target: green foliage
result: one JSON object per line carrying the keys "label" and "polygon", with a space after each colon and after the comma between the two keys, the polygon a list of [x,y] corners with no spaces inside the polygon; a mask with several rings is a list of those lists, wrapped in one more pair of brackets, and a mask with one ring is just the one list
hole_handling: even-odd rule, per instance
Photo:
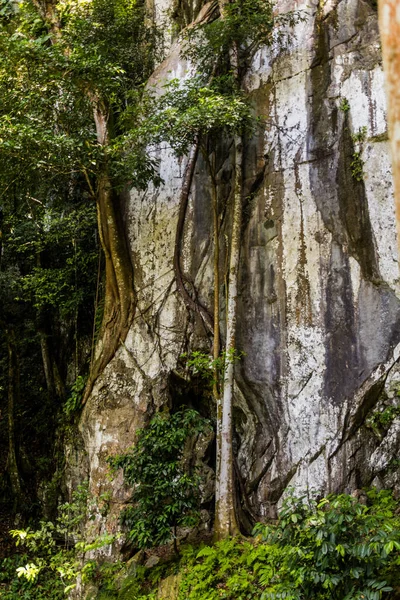
{"label": "green foliage", "polygon": [[368,493],[368,505],[363,505],[354,498],[346,495],[330,496],[320,501],[305,502],[306,498],[290,498],[284,503],[276,525],[257,525],[255,539],[228,539],[211,546],[206,546],[197,551],[190,549],[183,553],[183,578],[180,589],[179,600],[210,600],[222,598],[232,600],[357,600],[377,600],[388,596],[392,587],[399,585],[400,543],[399,516],[395,514],[398,506],[391,493],[373,490]]}
{"label": "green foliage", "polygon": [[69,397],[65,403],[63,409],[64,413],[69,417],[75,413],[80,410],[81,406],[82,399],[86,384],[87,380],[87,376],[78,376],[71,388],[71,392]]}
{"label": "green foliage", "polygon": [[339,108],[342,112],[347,113],[350,109],[350,105],[347,99],[348,98],[342,98],[339,105]]}
{"label": "green foliage", "polygon": [[[175,79],[168,82],[162,95],[153,101],[153,108],[146,113],[145,137],[155,143],[167,141],[178,155],[185,154],[198,136],[241,135],[245,132],[252,134],[257,122],[252,114],[249,100],[242,88],[241,81],[256,51],[263,45],[270,45],[274,40],[284,44],[283,26],[291,26],[300,19],[299,14],[288,13],[284,16],[273,16],[273,3],[265,0],[240,0],[226,3],[223,18],[203,23],[187,29],[184,34],[184,44],[182,54],[197,66],[197,75],[183,82]],[[233,48],[238,61],[238,71],[229,67],[229,58],[232,54]]]}
{"label": "green foliage", "polygon": [[[89,361],[88,340],[92,337],[94,313],[101,318],[104,261],[101,256],[97,227],[96,200],[99,176],[106,171],[117,193],[128,183],[144,186],[155,176],[156,160],[147,155],[145,138],[134,135],[135,121],[130,118],[142,101],[143,85],[161,54],[158,33],[147,18],[144,3],[136,0],[57,0],[53,2],[0,0],[0,357],[0,414],[2,437],[7,438],[7,428],[3,422],[7,415],[7,339],[5,323],[17,338],[21,391],[20,397],[15,399],[15,424],[17,432],[17,461],[21,468],[22,487],[30,496],[24,507],[26,511],[40,510],[37,493],[44,471],[36,468],[36,460],[54,456],[53,446],[67,372],[73,360],[76,373]],[[109,145],[105,147],[98,143],[93,109],[100,104],[109,122]],[[68,414],[77,407],[79,390],[75,386],[65,409]],[[22,453],[32,462],[23,473]],[[47,478],[58,466],[48,464]],[[128,130],[130,134],[130,147],[123,143]],[[7,447],[8,439],[0,439],[1,446]],[[40,7],[48,9],[46,18]]]}
{"label": "green foliage", "polygon": [[19,283],[20,289],[17,299],[31,304],[37,311],[56,310],[62,319],[70,319],[94,294],[96,268],[99,250],[95,247],[96,215],[95,207],[91,204],[64,201],[62,206],[53,203],[53,207],[46,207],[43,203],[36,207],[28,206],[28,211],[22,209],[18,215],[13,214],[7,222],[8,230],[5,237],[9,259],[24,265],[25,274],[21,275]]}
{"label": "green foliage", "polygon": [[[212,546],[204,546],[199,549],[183,548],[179,571],[182,576],[178,600],[275,600],[377,600],[389,596],[391,588],[399,584],[400,544],[399,516],[395,515],[398,505],[390,492],[378,492],[372,489],[368,494],[368,504],[364,505],[351,496],[342,495],[325,498],[319,502],[313,501],[306,502],[304,498],[290,498],[284,503],[276,525],[258,525],[253,539],[236,538],[223,540]],[[137,598],[144,589],[145,576],[142,572],[137,582],[138,587],[132,597]]]}
{"label": "green foliage", "polygon": [[122,522],[129,530],[128,538],[136,547],[143,548],[160,545],[170,540],[173,535],[172,529],[178,527],[193,526],[197,523],[200,498],[199,485],[200,481],[195,468],[185,456],[185,447],[189,439],[206,431],[211,425],[194,410],[186,409],[173,414],[159,413],[153,418],[147,427],[139,431],[136,443],[129,453],[109,460],[114,469],[123,468],[126,483],[133,488],[132,497],[132,505],[122,513]]}
{"label": "green foliage", "polygon": [[154,105],[152,113],[146,116],[146,138],[150,134],[154,142],[167,141],[178,155],[185,154],[199,132],[203,135],[215,133],[231,135],[238,131],[246,129],[251,130],[254,126],[248,101],[243,93],[236,89],[230,76],[214,77],[209,83],[203,75],[194,77],[183,83],[176,79],[171,80],[164,87],[164,92]]}
{"label": "green foliage", "polygon": [[[106,563],[96,564],[93,559],[76,569],[73,560],[111,540],[99,539],[89,545],[81,541],[74,550],[63,550],[62,560],[57,556],[58,548],[53,546],[54,530],[47,523],[37,532],[28,531],[15,533],[24,535],[30,553],[5,563],[2,580],[7,582],[5,600],[12,600],[10,578],[15,590],[23,590],[29,600],[58,599],[60,590],[56,581],[51,579],[54,569],[65,576],[80,573],[84,581],[93,578],[101,588],[98,597],[113,600],[155,600],[160,579],[175,574],[180,582],[178,600],[350,600],[378,600],[390,597],[391,590],[400,584],[400,521],[397,503],[390,492],[372,490],[367,493],[367,504],[360,503],[356,498],[347,495],[329,496],[319,501],[290,497],[284,502],[277,524],[259,524],[255,531],[256,537],[227,539],[212,546],[183,547],[179,561],[149,569],[134,563],[130,565]],[[79,531],[80,515],[91,507],[87,502],[87,490],[82,488],[71,505],[65,505],[68,532]],[[33,574],[38,567],[40,571],[34,582],[38,583],[37,591],[27,577],[28,573]],[[20,579],[12,576],[17,567],[22,567]],[[50,591],[50,585],[54,585],[54,597]],[[45,568],[39,560],[45,558]],[[166,425],[160,424],[162,431]]]}
{"label": "green foliage", "polygon": [[400,406],[397,395],[397,403],[386,406],[381,409],[382,410],[374,411],[366,420],[366,426],[371,428],[377,435],[378,437],[382,437],[382,433],[386,431],[391,425],[396,418],[400,417]]}
{"label": "green foliage", "polygon": [[399,468],[400,470],[400,458],[393,458],[389,461],[388,466],[388,472],[396,472]]}
{"label": "green foliage", "polygon": [[161,39],[157,31],[147,18],[144,3],[133,0],[95,0],[91,2],[82,2],[78,0],[64,0],[59,7],[63,24],[63,45],[68,51],[68,60],[71,65],[79,69],[79,78],[112,100],[117,101],[118,94],[143,84],[151,73],[155,63],[161,57],[160,50]]}
{"label": "green foliage", "polygon": [[[13,21],[13,28],[7,27],[0,28],[0,87],[1,113],[7,117],[1,120],[0,133],[0,147],[3,159],[2,173],[8,175],[3,185],[8,186],[12,179],[31,187],[40,179],[48,185],[54,175],[67,178],[76,173],[96,176],[103,167],[105,159],[113,158],[110,168],[120,175],[124,172],[122,150],[118,137],[123,132],[123,115],[126,107],[141,97],[132,90],[139,90],[151,71],[158,56],[156,48],[157,33],[147,21],[142,4],[128,0],[95,0],[89,3],[76,0],[66,0],[56,4],[55,9],[60,19],[62,34],[51,45],[51,35],[35,9],[28,1],[23,2]],[[102,149],[97,142],[92,105],[94,96],[100,99],[114,115],[114,137],[107,148]],[[138,154],[143,157],[146,171],[146,157],[142,146]],[[136,165],[139,171],[141,166],[137,160]]]}
{"label": "green foliage", "polygon": [[192,376],[198,376],[211,386],[214,382],[215,371],[222,377],[229,362],[237,362],[244,356],[244,352],[235,350],[234,348],[227,352],[223,351],[217,359],[213,359],[209,354],[199,351],[193,351],[189,356],[185,353],[181,355],[181,358],[185,359],[187,367]]}
{"label": "green foliage", "polygon": [[358,132],[352,134],[352,138],[353,142],[358,143],[360,143],[366,140],[367,134],[367,127],[365,126],[359,128]]}
{"label": "green foliage", "polygon": [[221,67],[226,60],[233,48],[236,48],[241,76],[246,71],[256,51],[262,46],[269,46],[275,41],[282,45],[284,44],[284,38],[283,27],[287,25],[292,26],[301,18],[301,14],[289,13],[283,16],[274,15],[273,3],[265,0],[237,0],[225,4],[223,18],[199,25],[188,29],[186,33],[186,43],[184,54],[198,65],[201,72],[211,74],[216,64]]}
{"label": "green foliage", "polygon": [[[286,598],[290,600],[359,600],[363,598],[370,600],[378,600],[398,583],[398,566],[400,562],[400,539],[399,520],[394,511],[397,506],[390,493],[373,491],[368,494],[369,505],[360,504],[355,498],[346,495],[330,496],[318,502],[305,503],[305,499],[289,498],[282,507],[278,526],[257,526],[257,531],[265,542],[277,546],[282,553],[274,566],[274,574],[270,573],[267,589],[260,598],[267,600]],[[260,569],[261,577],[264,571]]]}
{"label": "green foliage", "polygon": [[55,522],[47,521],[42,521],[38,529],[11,530],[11,534],[16,541],[17,548],[23,546],[26,550],[26,554],[19,556],[16,569],[18,580],[22,581],[17,585],[17,579],[8,575],[6,590],[20,589],[37,590],[45,589],[48,595],[34,595],[25,597],[34,600],[44,598],[53,598],[49,590],[54,586],[54,599],[61,597],[61,591],[64,595],[75,587],[78,575],[84,583],[90,581],[101,569],[94,560],[87,558],[88,554],[111,544],[115,541],[116,537],[105,534],[88,543],[84,538],[83,526],[93,518],[95,507],[88,494],[88,486],[84,483],[72,494],[72,501],[62,504],[59,508],[59,514]]}
{"label": "green foliage", "polygon": [[178,600],[217,600],[221,598],[232,600],[259,600],[264,588],[259,572],[262,567],[265,579],[266,570],[273,561],[276,551],[275,547],[262,544],[257,540],[236,539],[225,539],[213,546],[204,546],[198,551],[188,549],[183,557],[186,562],[183,571],[183,578],[180,588]]}
{"label": "green foliage", "polygon": [[[362,158],[362,153],[361,148],[358,150],[353,152],[352,159],[350,166],[352,177],[357,181],[362,181],[364,177],[364,162]],[[351,136],[354,143],[360,145],[366,140],[367,132],[367,127],[363,126],[355,133]]]}
{"label": "green foliage", "polygon": [[63,600],[65,597],[63,583],[56,573],[52,572],[41,573],[35,580],[30,580],[25,577],[19,575],[18,569],[23,568],[29,563],[30,557],[28,554],[21,554],[17,553],[11,557],[0,560],[0,598],[3,600],[16,600],[16,598],[22,598],[25,600]]}
{"label": "green foliage", "polygon": [[362,158],[362,155],[360,151],[356,152],[354,152],[352,156],[352,160],[350,164],[350,166],[352,177],[358,181],[362,181],[363,179],[364,173],[363,169],[364,165],[364,162]]}
{"label": "green foliage", "polygon": [[4,22],[5,23],[15,14],[18,8],[18,4],[17,0],[0,0],[0,20]]}

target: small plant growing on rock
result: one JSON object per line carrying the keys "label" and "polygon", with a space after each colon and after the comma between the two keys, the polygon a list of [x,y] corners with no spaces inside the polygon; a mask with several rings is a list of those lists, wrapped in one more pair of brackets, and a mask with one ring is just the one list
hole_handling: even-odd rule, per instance
{"label": "small plant growing on rock", "polygon": [[342,112],[347,113],[350,109],[350,105],[347,99],[348,98],[342,98],[339,105],[339,108]]}
{"label": "small plant growing on rock", "polygon": [[361,143],[365,141],[367,136],[367,128],[368,127],[364,126],[359,128],[358,132],[355,133],[351,135],[353,142],[357,143]]}
{"label": "small plant growing on rock", "polygon": [[242,359],[246,354],[242,351],[238,351],[234,348],[227,352],[225,351],[221,352],[218,358],[214,359],[207,353],[199,351],[193,351],[190,355],[182,354],[181,358],[186,359],[186,364],[189,371],[192,375],[201,377],[206,383],[213,384],[215,379],[216,374],[222,378],[228,362],[236,362]]}
{"label": "small plant growing on rock", "polygon": [[87,381],[87,377],[83,376],[78,376],[73,384],[71,388],[71,392],[69,397],[66,401],[63,407],[63,411],[67,417],[71,417],[73,415],[81,408],[82,399],[85,388]]}
{"label": "small plant growing on rock", "polygon": [[362,157],[361,144],[366,140],[367,134],[367,127],[363,126],[364,127],[360,127],[357,133],[352,134],[351,138],[354,143],[359,145],[360,147],[359,151],[354,150],[352,157],[352,161],[350,165],[352,177],[358,181],[362,181],[364,176],[364,169],[363,171],[364,163]]}
{"label": "small plant growing on rock", "polygon": [[373,430],[376,435],[380,438],[382,438],[385,431],[387,431],[395,419],[400,417],[400,405],[398,402],[395,404],[391,404],[387,406],[380,410],[373,412],[370,416],[366,421],[366,426]]}
{"label": "small plant growing on rock", "polygon": [[361,152],[354,152],[352,157],[353,159],[350,165],[352,176],[357,181],[362,181],[363,179],[363,170],[364,162],[362,158],[361,157]]}

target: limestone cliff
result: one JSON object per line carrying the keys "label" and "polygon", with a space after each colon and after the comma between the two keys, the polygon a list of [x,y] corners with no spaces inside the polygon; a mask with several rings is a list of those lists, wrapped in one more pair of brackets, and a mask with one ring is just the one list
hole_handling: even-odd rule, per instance
{"label": "limestone cliff", "polygon": [[[288,47],[259,51],[246,80],[256,114],[264,117],[254,136],[245,143],[245,209],[241,260],[238,346],[245,354],[237,366],[235,398],[236,454],[248,511],[257,519],[274,513],[274,507],[288,487],[348,492],[369,484],[399,486],[396,456],[400,446],[399,421],[394,420],[381,427],[371,425],[371,414],[391,399],[400,385],[400,373],[396,363],[400,353],[399,275],[382,68],[376,10],[373,0],[349,0],[291,3],[278,0],[278,11],[304,10],[307,18],[294,27]],[[179,375],[180,354],[196,349],[208,349],[210,342],[199,315],[189,314],[176,290],[172,263],[180,189],[184,166],[167,147],[159,148],[161,188],[131,193],[123,214],[130,245],[138,303],[135,319],[125,342],[97,382],[79,423],[84,446],[68,467],[75,477],[78,468],[89,475],[91,488],[97,495],[108,489],[106,457],[133,444],[136,428],[143,426],[157,407],[196,395]],[[212,307],[212,214],[208,171],[199,157],[186,220],[182,266],[203,304]],[[222,221],[220,265],[225,266],[225,237],[230,231],[231,144],[222,139],[216,153]],[[176,43],[153,77],[156,83],[171,77],[185,78],[187,70]],[[128,496],[119,476],[112,482],[113,498],[106,526],[113,527],[120,507]],[[163,18],[163,9],[178,9],[159,2],[153,6],[158,19]],[[201,7],[189,6],[190,17]]]}

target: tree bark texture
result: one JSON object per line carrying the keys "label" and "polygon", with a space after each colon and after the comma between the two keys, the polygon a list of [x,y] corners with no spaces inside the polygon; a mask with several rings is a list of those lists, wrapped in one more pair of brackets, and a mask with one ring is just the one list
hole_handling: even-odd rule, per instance
{"label": "tree bark texture", "polygon": [[15,405],[18,400],[19,394],[19,372],[18,357],[15,342],[15,335],[13,330],[7,332],[8,356],[8,433],[9,443],[7,465],[11,485],[11,489],[14,497],[14,505],[17,506],[21,496],[21,485],[17,459],[15,439],[15,423],[14,419]]}
{"label": "tree bark texture", "polygon": [[[96,195],[99,235],[105,258],[105,296],[104,311],[99,339],[96,350],[83,400],[83,404],[90,395],[95,381],[113,357],[120,344],[125,341],[128,332],[134,316],[135,308],[135,297],[133,283],[133,272],[127,244],[117,203],[118,199],[113,187],[106,160],[104,160],[102,171],[98,177]],[[92,97],[98,144],[105,148],[109,144],[110,134],[109,129],[110,125],[107,109],[99,99]]]}
{"label": "tree bark texture", "polygon": [[[235,135],[234,142],[235,149],[234,168],[234,193],[232,230],[229,261],[229,271],[227,297],[226,320],[225,368],[224,375],[222,401],[217,412],[217,447],[216,502],[214,530],[214,536],[216,540],[239,534],[235,508],[234,461],[233,452],[233,407],[236,336],[237,304],[241,235],[242,217],[243,161],[243,141],[241,135]],[[231,69],[236,80],[240,85],[239,60],[238,46],[234,44],[229,53]],[[225,19],[226,11],[229,0],[219,0],[219,6],[221,19]]]}
{"label": "tree bark texture", "polygon": [[400,256],[400,0],[379,0],[378,4],[379,10],[379,22],[382,45],[383,63],[386,80],[386,86],[388,105],[388,117],[389,135],[392,157],[394,188],[396,212],[398,243],[398,250]]}
{"label": "tree bark texture", "polygon": [[55,397],[55,385],[54,381],[52,365],[48,341],[46,333],[42,329],[39,331],[42,359],[43,367],[46,383],[48,393],[50,397]]}
{"label": "tree bark texture", "polygon": [[[219,232],[220,234],[218,206],[217,185],[215,174],[215,165],[211,166],[211,161],[209,161],[209,165],[211,177],[212,191],[213,219],[214,252],[213,261],[214,283],[214,328],[213,349],[214,371],[213,375],[214,379],[213,384],[213,396],[216,407],[217,422],[216,441],[217,454],[216,455],[216,472],[220,473],[221,455],[221,441],[222,409],[221,386],[219,369],[217,363],[220,353],[220,328],[219,324],[220,314],[220,304],[219,289],[220,285],[219,262]],[[218,481],[216,478],[216,486],[218,486]]]}
{"label": "tree bark texture", "polygon": [[50,396],[55,397],[56,396],[61,399],[65,399],[65,388],[55,359],[51,352],[48,337],[46,332],[40,329],[39,331],[42,359],[47,389]]}
{"label": "tree bark texture", "polygon": [[[99,233],[101,243],[105,256],[105,303],[101,329],[82,403],[86,402],[92,390],[95,381],[113,357],[120,343],[125,340],[134,316],[135,302],[132,266],[121,220],[121,215],[117,204],[118,200],[110,174],[107,160],[105,157],[97,178],[96,189],[93,194],[96,198]],[[107,147],[111,139],[110,112],[100,96],[88,88],[87,94],[92,106],[98,144],[103,148]],[[34,4],[45,21],[53,35],[53,43],[57,43],[62,35],[61,24],[54,0],[33,0]],[[91,189],[90,182],[85,171],[85,176]]]}
{"label": "tree bark texture", "polygon": [[226,336],[226,354],[222,406],[222,416],[220,440],[220,449],[217,448],[217,456],[220,462],[217,466],[216,505],[215,528],[214,532],[216,539],[237,535],[239,531],[235,512],[234,493],[233,435],[233,426],[232,417],[234,386],[234,372],[236,341],[236,331],[239,269],[241,238],[242,212],[242,173],[243,159],[242,140],[240,136],[235,136],[235,176],[232,232],[230,252],[228,287],[228,300],[226,314],[227,331]]}
{"label": "tree bark texture", "polygon": [[[212,209],[213,211],[213,232],[214,250],[213,257],[214,301],[213,309],[214,317],[214,323],[213,356],[214,361],[218,360],[220,353],[220,328],[219,324],[220,314],[220,301],[219,292],[220,284],[219,261],[219,254],[220,250],[219,239],[220,228],[219,223],[218,200],[217,185],[215,169],[215,159],[213,165],[209,159],[208,164],[210,172],[211,182]],[[215,397],[220,396],[219,374],[217,365],[215,363],[214,372],[214,380],[213,393]]]}

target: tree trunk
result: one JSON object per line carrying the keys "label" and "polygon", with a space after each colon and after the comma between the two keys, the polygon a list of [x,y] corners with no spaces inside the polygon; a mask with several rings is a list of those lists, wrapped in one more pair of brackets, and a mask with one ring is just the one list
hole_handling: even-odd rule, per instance
{"label": "tree trunk", "polygon": [[15,405],[18,400],[19,392],[19,369],[18,360],[15,343],[15,335],[13,330],[7,331],[8,357],[8,429],[9,445],[8,452],[7,467],[10,479],[11,487],[14,498],[14,506],[17,506],[21,497],[21,484],[16,455],[15,438],[15,428],[14,417]]}
{"label": "tree trunk", "polygon": [[[118,212],[116,195],[113,187],[108,165],[107,158],[104,158],[101,172],[98,177],[96,190],[93,190],[86,172],[83,171],[92,194],[96,198],[99,234],[106,264],[105,304],[101,330],[95,352],[94,360],[91,364],[89,376],[82,402],[85,403],[91,393],[95,381],[113,357],[120,343],[125,340],[134,316],[135,302],[132,266],[120,216]],[[92,106],[98,143],[103,149],[108,146],[111,138],[110,113],[98,94],[88,89],[87,94]],[[52,44],[57,43],[62,36],[61,20],[57,11],[55,0],[32,0],[53,35]]]}
{"label": "tree trunk", "polygon": [[40,341],[43,365],[47,389],[50,397],[57,397],[62,400],[65,398],[65,388],[55,359],[51,352],[47,334],[44,330],[39,330]]}
{"label": "tree trunk", "polygon": [[[133,286],[133,274],[131,262],[120,215],[117,206],[117,198],[113,187],[106,158],[104,160],[102,171],[98,177],[96,195],[99,234],[101,243],[105,256],[105,298],[104,311],[100,334],[83,400],[83,404],[90,395],[95,381],[113,357],[120,344],[125,341],[128,332],[133,319],[135,307],[135,298]],[[94,113],[98,143],[104,148],[109,144],[110,134],[110,126],[108,112],[100,100],[95,97],[91,97]]]}
{"label": "tree trunk", "polygon": [[[208,165],[211,181],[212,208],[213,214],[213,239],[214,243],[213,264],[214,304],[213,358],[214,363],[213,376],[213,397],[216,408],[216,423],[217,427],[216,436],[216,445],[217,449],[216,462],[216,473],[220,474],[221,458],[222,408],[221,387],[220,374],[218,366],[218,360],[220,356],[220,303],[219,292],[220,284],[219,261],[219,237],[220,229],[219,224],[218,201],[217,186],[215,166],[212,162],[207,153],[207,149],[205,149],[203,154]],[[219,482],[218,477],[216,479],[216,497],[218,496]]]}
{"label": "tree trunk", "polygon": [[236,343],[237,302],[242,218],[242,140],[240,136],[235,136],[235,177],[232,232],[230,255],[228,286],[228,300],[226,312],[227,331],[226,336],[226,351],[224,381],[222,404],[222,416],[220,440],[220,450],[217,446],[217,458],[219,455],[219,465],[217,465],[216,508],[214,531],[215,538],[219,539],[238,534],[239,530],[236,518],[234,504],[234,475],[233,452],[233,427],[232,418],[234,383],[234,370]]}
{"label": "tree trunk", "polygon": [[389,137],[391,146],[395,201],[397,226],[398,244],[398,250],[400,255],[400,0],[379,0],[378,4],[379,10],[379,22],[382,45],[383,63],[386,79],[386,86],[388,105],[388,115]]}
{"label": "tree trunk", "polygon": [[51,398],[55,398],[55,386],[53,374],[52,364],[49,347],[47,336],[44,330],[40,330],[39,333],[42,358],[43,366],[45,377],[47,389],[48,393]]}
{"label": "tree trunk", "polygon": [[[232,233],[229,260],[229,270],[226,315],[226,331],[225,364],[222,403],[217,414],[217,433],[221,429],[217,439],[216,507],[215,512],[214,535],[216,540],[240,534],[235,511],[235,499],[233,445],[233,418],[234,370],[236,343],[237,302],[242,218],[243,143],[241,135],[236,135],[234,140],[235,150],[235,157],[234,161],[235,173]],[[240,86],[239,57],[239,48],[235,43],[230,50],[230,65],[236,81]],[[219,0],[220,15],[223,20],[230,0]]]}
{"label": "tree trunk", "polygon": [[[222,403],[221,400],[220,377],[217,361],[220,355],[220,329],[219,325],[220,313],[219,289],[220,285],[219,268],[219,219],[218,208],[217,185],[215,177],[215,170],[211,173],[212,185],[213,221],[214,253],[213,260],[214,282],[214,327],[213,350],[214,369],[213,380],[213,395],[216,407],[217,421],[217,445],[216,468],[217,474],[220,470],[220,463],[221,459],[220,455],[221,443]],[[217,480],[216,485],[219,485]],[[210,170],[212,169],[210,164]]]}
{"label": "tree trunk", "polygon": [[[65,387],[63,382],[54,356],[51,351],[51,346],[49,342],[48,330],[49,328],[46,324],[48,317],[43,309],[39,309],[37,318],[41,349],[42,359],[47,389],[50,397],[54,399],[57,395],[61,400],[65,398]],[[40,269],[42,266],[42,259],[41,254],[39,251],[36,256],[36,264]]]}

